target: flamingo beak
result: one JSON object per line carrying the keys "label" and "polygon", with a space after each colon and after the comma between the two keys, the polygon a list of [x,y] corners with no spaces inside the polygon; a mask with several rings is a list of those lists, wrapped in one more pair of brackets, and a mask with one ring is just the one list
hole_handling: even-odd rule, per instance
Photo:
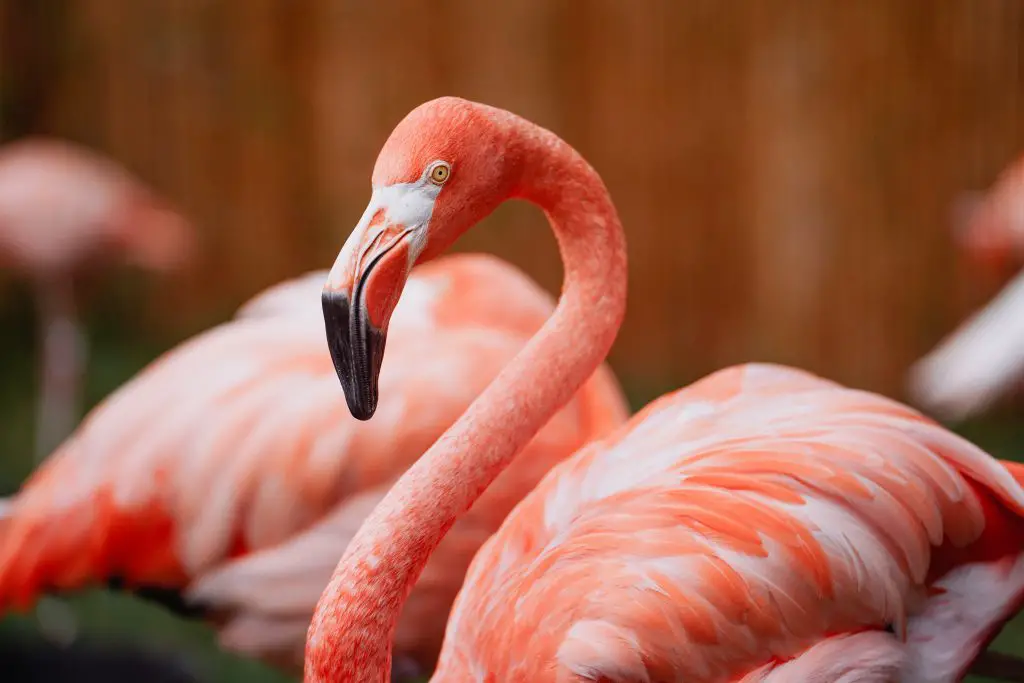
{"label": "flamingo beak", "polygon": [[1007,269],[1012,261],[1012,245],[1006,235],[994,233],[987,233],[977,229],[963,230],[956,234],[958,246],[966,255],[970,262],[976,266],[997,272]]}
{"label": "flamingo beak", "polygon": [[387,334],[368,322],[363,312],[357,309],[353,311],[348,293],[340,292],[330,292],[325,290],[322,295],[322,303],[329,350],[351,414],[359,420],[369,420],[375,412],[378,400],[378,380]]}
{"label": "flamingo beak", "polygon": [[351,414],[357,419],[367,421],[374,415],[378,402],[378,381],[384,354],[388,324],[405,284],[418,251],[417,227],[389,221],[383,208],[372,211],[372,205],[341,251],[322,291],[322,305],[329,350]]}

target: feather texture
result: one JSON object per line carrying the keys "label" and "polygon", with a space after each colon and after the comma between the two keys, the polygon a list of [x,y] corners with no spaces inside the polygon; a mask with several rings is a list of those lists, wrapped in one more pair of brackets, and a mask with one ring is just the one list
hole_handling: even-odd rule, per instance
{"label": "feather texture", "polygon": [[[654,682],[815,680],[830,681],[956,680],[987,638],[1018,605],[1024,584],[1017,568],[1024,548],[1024,491],[1005,466],[912,410],[874,394],[848,389],[801,371],[767,364],[728,368],[654,402],[613,435],[588,446],[549,473],[478,553],[454,608],[435,681],[457,680]],[[925,647],[937,615],[932,592],[945,586],[969,598],[946,595],[945,625],[974,613],[974,632],[947,628],[940,643],[947,660],[941,674],[902,679],[893,673],[911,668],[916,647]]]}
{"label": "feather texture", "polygon": [[[166,353],[94,409],[78,429],[7,502],[0,525],[0,607],[26,607],[44,590],[75,588],[112,577],[134,586],[194,587],[187,595],[215,609],[226,628],[225,644],[250,654],[275,658],[289,648],[301,663],[301,645],[312,610],[335,561],[372,501],[456,419],[551,313],[552,299],[518,270],[494,257],[472,255],[441,259],[416,270],[394,318],[380,382],[387,393],[372,423],[350,417],[324,342],[317,273],[277,286],[249,302],[232,321],[205,332]],[[448,609],[474,551],[549,467],[589,440],[624,422],[627,414],[621,391],[607,367],[603,367],[531,444],[531,448],[480,506],[477,522],[460,541],[453,538],[449,564],[440,559],[435,578],[434,618],[409,623],[409,643],[427,663],[436,657]],[[334,542],[317,547],[328,534]]]}

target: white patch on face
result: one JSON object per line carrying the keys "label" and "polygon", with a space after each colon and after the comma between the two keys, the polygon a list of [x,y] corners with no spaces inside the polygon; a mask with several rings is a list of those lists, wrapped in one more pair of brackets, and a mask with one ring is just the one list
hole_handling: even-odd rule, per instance
{"label": "white patch on face", "polygon": [[[342,249],[329,274],[325,288],[335,290],[341,289],[347,284],[345,280],[347,264],[351,262],[352,250],[359,248],[366,251],[375,243],[375,236],[389,225],[400,224],[410,231],[409,265],[415,262],[426,244],[427,230],[437,198],[443,187],[429,181],[429,165],[421,177],[415,182],[374,187],[367,207]],[[369,223],[381,208],[384,212],[384,222],[370,229]],[[365,254],[359,254],[360,262]]]}

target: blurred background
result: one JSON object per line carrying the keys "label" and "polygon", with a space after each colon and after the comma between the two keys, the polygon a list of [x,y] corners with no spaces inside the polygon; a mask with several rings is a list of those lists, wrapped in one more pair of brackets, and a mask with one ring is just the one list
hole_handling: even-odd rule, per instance
{"label": "blurred background", "polygon": [[[196,260],[184,271],[153,279],[126,268],[89,281],[78,294],[90,351],[84,394],[90,407],[170,346],[228,317],[241,302],[272,283],[330,263],[369,199],[369,174],[380,145],[403,114],[426,99],[449,93],[510,109],[555,131],[582,152],[604,177],[626,226],[632,265],[628,318],[610,359],[635,406],[727,364],[757,359],[794,364],[848,384],[904,399],[908,367],[1006,284],[1014,269],[980,269],[955,248],[952,228],[957,198],[989,187],[1024,148],[1024,7],[1016,0],[866,0],[858,3],[779,0],[771,3],[691,1],[458,0],[362,2],[346,0],[6,0],[0,4],[0,142],[42,133],[76,141],[119,162],[193,221],[199,236]],[[12,492],[31,470],[38,334],[30,287],[15,273],[0,272],[0,492]],[[192,656],[217,680],[286,681],[268,669],[218,652],[209,633],[128,598],[97,592],[69,599],[88,633],[152,643]],[[493,252],[518,265],[554,293],[562,276],[555,245],[538,210],[513,203],[460,242],[460,250]],[[956,428],[1000,458],[1024,454],[1022,403],[1012,397]],[[31,614],[0,622],[0,639],[35,630]],[[1010,625],[997,646],[1024,654],[1024,626]]]}

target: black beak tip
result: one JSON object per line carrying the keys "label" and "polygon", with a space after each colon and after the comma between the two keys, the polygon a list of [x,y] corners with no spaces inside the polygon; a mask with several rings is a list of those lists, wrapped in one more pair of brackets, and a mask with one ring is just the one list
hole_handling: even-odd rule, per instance
{"label": "black beak tip", "polygon": [[377,400],[376,396],[368,397],[364,400],[357,400],[353,398],[353,392],[346,390],[346,399],[350,412],[355,419],[362,421],[367,421],[371,419],[375,413],[377,405]]}
{"label": "black beak tip", "polygon": [[321,296],[328,345],[337,375],[342,386],[350,412],[357,420],[368,421],[375,413],[378,402],[378,381],[386,338],[386,334],[371,324],[366,318],[365,312],[357,307],[354,311],[347,294],[343,292],[324,291]]}

